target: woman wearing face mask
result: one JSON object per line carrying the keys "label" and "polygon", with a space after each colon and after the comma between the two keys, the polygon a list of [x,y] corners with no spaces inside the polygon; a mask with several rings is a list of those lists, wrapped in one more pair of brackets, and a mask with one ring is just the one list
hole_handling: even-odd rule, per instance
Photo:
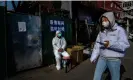
{"label": "woman wearing face mask", "polygon": [[57,70],[60,70],[61,66],[60,64],[61,54],[63,57],[70,58],[69,54],[65,51],[66,45],[66,41],[64,37],[62,37],[62,33],[60,31],[56,31],[56,36],[53,38],[52,43],[55,57],[56,61],[56,66]]}
{"label": "woman wearing face mask", "polygon": [[114,80],[120,80],[120,72],[121,58],[125,56],[125,52],[127,48],[129,48],[130,45],[128,41],[127,36],[124,29],[122,27],[118,26],[116,22],[115,23],[115,18],[113,12],[107,12],[103,14],[100,19],[101,29],[101,30],[98,35],[94,47],[91,58],[90,59],[91,62],[93,63],[97,62],[96,61],[98,57],[98,60],[95,71],[94,78],[93,80],[101,80],[101,77],[106,68],[108,67],[111,74],[111,79]]}

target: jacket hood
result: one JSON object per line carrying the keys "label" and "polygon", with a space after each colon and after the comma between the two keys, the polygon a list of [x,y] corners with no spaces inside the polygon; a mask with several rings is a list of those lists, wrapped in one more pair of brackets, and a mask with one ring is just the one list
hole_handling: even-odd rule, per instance
{"label": "jacket hood", "polygon": [[100,22],[102,17],[107,17],[110,22],[111,27],[113,27],[115,24],[115,17],[113,12],[108,12],[104,13],[100,18],[99,20]]}
{"label": "jacket hood", "polygon": [[56,31],[55,35],[57,38],[57,34],[62,32],[60,31]]}

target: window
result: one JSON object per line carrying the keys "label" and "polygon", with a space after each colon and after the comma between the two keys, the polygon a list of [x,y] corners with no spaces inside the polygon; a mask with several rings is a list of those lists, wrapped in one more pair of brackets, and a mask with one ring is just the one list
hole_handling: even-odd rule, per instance
{"label": "window", "polygon": [[128,7],[130,7],[130,2],[128,2]]}
{"label": "window", "polygon": [[127,6],[126,6],[128,10],[131,6],[131,2],[127,2]]}
{"label": "window", "polygon": [[130,14],[133,15],[133,11],[132,9]]}
{"label": "window", "polygon": [[125,13],[123,13],[122,16],[125,16]]}
{"label": "window", "polygon": [[129,6],[131,6],[131,2],[129,2]]}
{"label": "window", "polygon": [[123,3],[123,7],[125,7],[125,3]]}
{"label": "window", "polygon": [[118,6],[117,9],[120,9]]}
{"label": "window", "polygon": [[117,13],[117,17],[119,17],[119,13]]}
{"label": "window", "polygon": [[113,7],[113,3],[111,3],[110,7]]}
{"label": "window", "polygon": [[125,2],[125,7],[127,7],[127,2]]}

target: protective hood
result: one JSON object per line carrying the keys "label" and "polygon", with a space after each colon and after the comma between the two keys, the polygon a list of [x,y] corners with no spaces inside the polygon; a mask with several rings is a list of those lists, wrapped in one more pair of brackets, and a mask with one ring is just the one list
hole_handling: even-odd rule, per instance
{"label": "protective hood", "polygon": [[56,37],[58,33],[61,33],[61,31],[56,31],[56,35],[55,33]]}
{"label": "protective hood", "polygon": [[99,20],[100,22],[102,17],[107,17],[110,22],[110,26],[113,27],[115,24],[115,17],[113,13],[114,12],[108,12],[104,13],[100,18]]}

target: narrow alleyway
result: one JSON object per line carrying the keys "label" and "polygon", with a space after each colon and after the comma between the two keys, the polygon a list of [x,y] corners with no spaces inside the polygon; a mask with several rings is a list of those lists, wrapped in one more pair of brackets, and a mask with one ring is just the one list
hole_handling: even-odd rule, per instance
{"label": "narrow alleyway", "polygon": [[[93,80],[93,77],[95,66],[94,64],[91,64],[89,60],[87,60],[85,61],[78,66],[73,69],[68,73],[64,73],[64,70],[58,71],[55,69],[54,65],[52,65],[46,68],[46,67],[41,68],[28,71],[24,72],[22,72],[13,77],[8,79],[9,80]],[[124,66],[122,69],[123,74],[122,75],[122,80],[133,80],[133,70],[132,72],[133,64],[133,52],[132,54],[133,50],[133,42],[130,42],[131,46],[128,50],[126,56],[122,61],[122,63]]]}

